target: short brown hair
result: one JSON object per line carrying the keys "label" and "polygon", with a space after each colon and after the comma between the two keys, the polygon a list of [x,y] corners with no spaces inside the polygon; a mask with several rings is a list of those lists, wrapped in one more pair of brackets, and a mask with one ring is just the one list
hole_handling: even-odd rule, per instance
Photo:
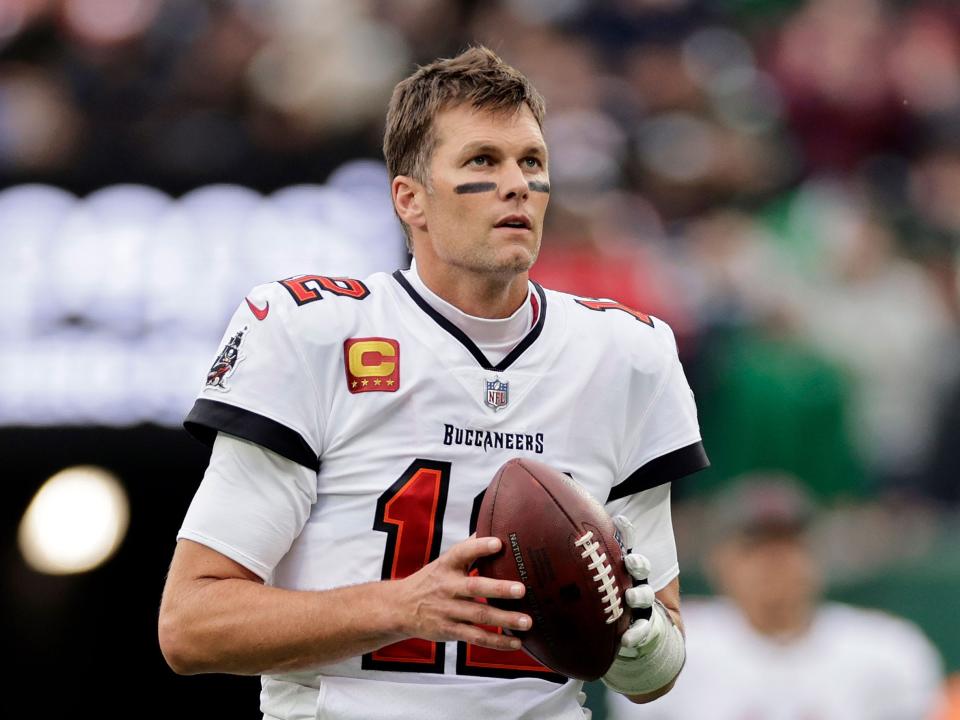
{"label": "short brown hair", "polygon": [[542,128],[545,111],[544,99],[526,77],[506,63],[489,48],[477,46],[470,48],[454,58],[440,59],[419,68],[411,75],[396,85],[388,108],[383,145],[383,150],[390,179],[403,174],[424,183],[428,181],[428,164],[437,139],[433,130],[434,119],[441,110],[462,103],[469,103],[475,109],[494,111],[519,110],[525,102]]}

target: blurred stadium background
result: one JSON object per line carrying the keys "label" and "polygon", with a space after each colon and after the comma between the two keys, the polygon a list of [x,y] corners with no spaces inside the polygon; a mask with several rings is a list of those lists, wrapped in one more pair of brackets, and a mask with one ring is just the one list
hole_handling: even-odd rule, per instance
{"label": "blurred stadium background", "polygon": [[[81,712],[104,718],[130,716],[117,702],[123,686],[153,712],[184,717],[258,717],[255,678],[177,678],[166,668],[156,644],[155,613],[178,526],[205,466],[206,452],[177,427],[214,356],[230,310],[255,283],[306,272],[361,276],[408,261],[391,210],[379,149],[385,105],[393,84],[420,63],[483,41],[530,76],[547,99],[553,200],[535,278],[556,289],[619,299],[671,322],[697,399],[712,469],[676,487],[676,524],[686,592],[707,592],[698,563],[710,490],[749,470],[786,470],[804,480],[826,508],[818,532],[833,597],[890,610],[916,621],[937,645],[950,672],[960,672],[960,446],[960,4],[952,1],[801,0],[0,0],[0,446],[4,474],[1,614],[13,696],[28,697],[33,717]],[[103,473],[80,472],[60,500],[34,496],[50,476],[79,465],[111,472],[115,484],[95,485]],[[78,570],[98,539],[113,557],[87,572],[39,571],[64,552]]]}

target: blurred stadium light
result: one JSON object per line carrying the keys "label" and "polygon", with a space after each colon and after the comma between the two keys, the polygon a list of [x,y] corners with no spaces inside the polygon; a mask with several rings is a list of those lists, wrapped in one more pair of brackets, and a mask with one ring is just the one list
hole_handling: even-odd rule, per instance
{"label": "blurred stadium light", "polygon": [[65,469],[51,477],[40,489],[30,503],[21,521],[18,536],[21,553],[28,564],[37,571],[50,574],[69,574],[89,571],[106,562],[115,552],[125,537],[129,521],[129,505],[125,491],[117,478],[102,468],[84,466]]}
{"label": "blurred stadium light", "polygon": [[176,426],[181,422],[216,351],[215,345],[231,313],[252,286],[306,272],[363,277],[375,271],[389,271],[403,264],[406,257],[389,196],[383,164],[358,160],[342,166],[326,184],[291,186],[266,196],[239,185],[216,185],[198,188],[175,200],[156,189],[135,185],[111,185],[80,199],[55,188],[37,185],[11,187],[0,194],[0,285],[11,290],[9,319],[0,324],[0,425],[129,425],[146,422]]}

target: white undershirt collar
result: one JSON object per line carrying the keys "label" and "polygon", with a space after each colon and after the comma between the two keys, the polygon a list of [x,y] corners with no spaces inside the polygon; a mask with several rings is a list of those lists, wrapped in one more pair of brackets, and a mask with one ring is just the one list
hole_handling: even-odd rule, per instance
{"label": "white undershirt collar", "polygon": [[427,287],[419,274],[414,260],[409,270],[402,271],[403,275],[414,289],[432,308],[462,331],[477,345],[492,364],[496,364],[505,357],[528,333],[534,320],[530,285],[528,281],[527,295],[524,301],[514,313],[506,318],[487,319],[469,315],[440,297]]}

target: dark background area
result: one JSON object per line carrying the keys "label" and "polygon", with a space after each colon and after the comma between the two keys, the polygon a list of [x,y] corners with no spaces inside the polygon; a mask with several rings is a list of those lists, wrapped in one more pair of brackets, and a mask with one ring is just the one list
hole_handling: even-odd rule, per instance
{"label": "dark background area", "polygon": [[[30,699],[30,706],[20,708],[30,717],[213,717],[256,718],[258,714],[259,678],[208,675],[186,678],[175,675],[165,664],[157,642],[157,615],[165,576],[175,545],[177,531],[209,458],[209,450],[182,431],[147,425],[134,428],[57,428],[0,430],[0,445],[7,470],[0,522],[3,532],[3,585],[0,592],[6,651],[17,695]],[[54,576],[40,574],[26,566],[15,545],[20,518],[36,489],[54,472],[75,464],[96,464],[124,478],[133,518],[125,541],[110,563],[82,575]]]}

